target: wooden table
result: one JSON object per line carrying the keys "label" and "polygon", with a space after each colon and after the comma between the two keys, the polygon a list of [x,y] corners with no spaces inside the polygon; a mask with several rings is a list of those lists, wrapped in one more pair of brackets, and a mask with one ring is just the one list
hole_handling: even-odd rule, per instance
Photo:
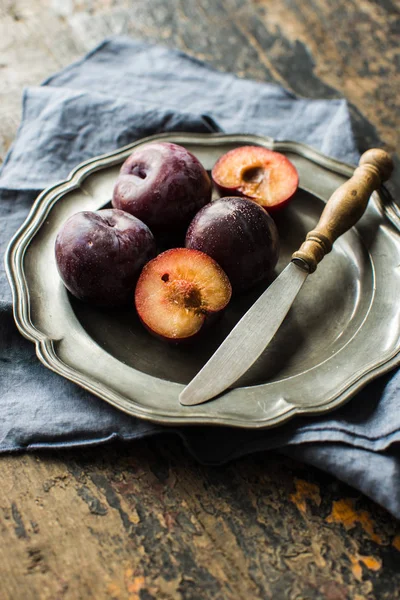
{"label": "wooden table", "polygon": [[[349,600],[400,598],[400,534],[395,520],[370,500],[326,474],[270,452],[247,457],[220,468],[199,467],[176,438],[167,435],[157,439],[91,449],[2,457],[0,495],[0,600],[73,599],[232,599]],[[0,154],[2,158],[13,139],[19,122],[22,86],[38,84],[47,76],[65,66],[110,34],[125,34],[179,48],[225,70],[256,79],[280,83],[302,96],[317,98],[347,97],[351,105],[354,128],[361,150],[382,142],[393,153],[398,145],[399,84],[396,59],[399,9],[394,0],[257,0],[0,0]]]}

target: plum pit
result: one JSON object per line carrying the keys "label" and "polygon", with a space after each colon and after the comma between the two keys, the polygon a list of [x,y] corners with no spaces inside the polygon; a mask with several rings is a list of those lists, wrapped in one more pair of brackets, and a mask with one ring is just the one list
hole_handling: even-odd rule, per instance
{"label": "plum pit", "polygon": [[196,310],[201,309],[202,301],[201,294],[198,288],[192,282],[181,279],[176,279],[169,284],[168,297],[169,300],[187,309]]}
{"label": "plum pit", "polygon": [[244,182],[249,183],[260,183],[263,179],[265,175],[265,170],[260,166],[252,166],[245,169],[242,173],[242,178]]}

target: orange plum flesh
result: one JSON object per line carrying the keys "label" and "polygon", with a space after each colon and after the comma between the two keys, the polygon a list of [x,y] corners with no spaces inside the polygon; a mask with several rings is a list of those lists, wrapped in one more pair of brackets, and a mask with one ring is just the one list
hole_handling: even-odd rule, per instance
{"label": "orange plum flesh", "polygon": [[183,248],[175,248],[164,252],[148,263],[143,270],[136,287],[135,298],[136,309],[141,320],[146,327],[156,335],[169,340],[182,340],[192,337],[200,331],[204,324],[208,315],[218,312],[225,308],[229,302],[232,291],[228,277],[222,269],[212,258],[200,251]]}
{"label": "orange plum flesh", "polygon": [[298,187],[299,177],[296,168],[283,154],[258,146],[242,146],[226,153],[217,161],[212,171],[212,179],[222,193],[228,195],[239,195],[248,197],[270,211],[283,207],[293,196]]}

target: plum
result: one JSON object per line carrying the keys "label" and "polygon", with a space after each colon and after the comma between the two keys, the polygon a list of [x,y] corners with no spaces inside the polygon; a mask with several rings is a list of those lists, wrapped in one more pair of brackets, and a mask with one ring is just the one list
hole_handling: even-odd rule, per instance
{"label": "plum", "polygon": [[263,208],[251,200],[238,197],[226,197],[217,200],[202,208],[193,219],[188,229],[185,242],[187,248],[196,249],[209,255],[219,264],[226,273],[231,283],[234,293],[240,293],[246,291],[271,275],[279,257],[279,235],[274,221]]}
{"label": "plum", "polygon": [[58,233],[55,245],[55,253],[58,270],[64,285],[73,295],[81,300],[101,306],[118,306],[126,304],[133,299],[135,285],[143,265],[156,255],[156,245],[152,232],[143,222],[129,214],[117,209],[104,209],[97,211],[87,211],[76,213],[67,220]]}
{"label": "plum", "polygon": [[135,304],[139,317],[146,328],[158,337],[176,342],[193,338],[202,328],[208,318],[226,307],[230,300],[232,291],[228,277],[217,263],[209,256],[199,251],[183,248],[174,248],[161,253],[154,259],[146,264],[139,278],[135,293]]}
{"label": "plum", "polygon": [[296,192],[299,182],[299,178],[296,168],[283,154],[258,146],[242,146],[226,153],[217,161],[212,170],[212,179],[223,196],[244,196],[250,198],[271,212],[279,209],[286,205]]}
{"label": "plum", "polygon": [[212,186],[211,180],[203,166],[196,157],[182,146],[167,142],[148,143],[142,147],[137,148],[123,164],[113,190],[112,205],[116,208],[124,210],[138,218],[148,225],[155,235],[161,234],[165,236],[183,232],[196,212],[211,200]]}

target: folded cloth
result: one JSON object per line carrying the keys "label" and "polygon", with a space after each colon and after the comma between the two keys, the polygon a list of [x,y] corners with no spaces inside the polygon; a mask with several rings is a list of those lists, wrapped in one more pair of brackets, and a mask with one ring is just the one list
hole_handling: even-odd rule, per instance
{"label": "folded cloth", "polygon": [[[149,134],[168,131],[251,133],[304,142],[338,159],[355,163],[359,157],[353,138],[347,103],[343,100],[302,100],[278,86],[247,80],[221,73],[182,53],[124,38],[107,39],[80,61],[51,77],[40,87],[26,89],[24,93],[22,122],[14,144],[3,165],[0,178],[0,252],[4,253],[8,241],[24,219],[38,191],[67,176],[71,169],[84,160],[110,151]],[[250,452],[275,448],[329,472],[357,488],[400,517],[400,373],[393,371],[369,384],[352,401],[328,415],[309,418],[298,418],[273,429],[257,431],[206,427],[166,428],[127,416],[42,366],[36,358],[33,345],[19,334],[13,322],[11,294],[5,274],[0,271],[0,452],[99,444],[115,439],[129,440],[166,431],[180,435],[187,447],[199,461],[209,464],[221,463]]]}

